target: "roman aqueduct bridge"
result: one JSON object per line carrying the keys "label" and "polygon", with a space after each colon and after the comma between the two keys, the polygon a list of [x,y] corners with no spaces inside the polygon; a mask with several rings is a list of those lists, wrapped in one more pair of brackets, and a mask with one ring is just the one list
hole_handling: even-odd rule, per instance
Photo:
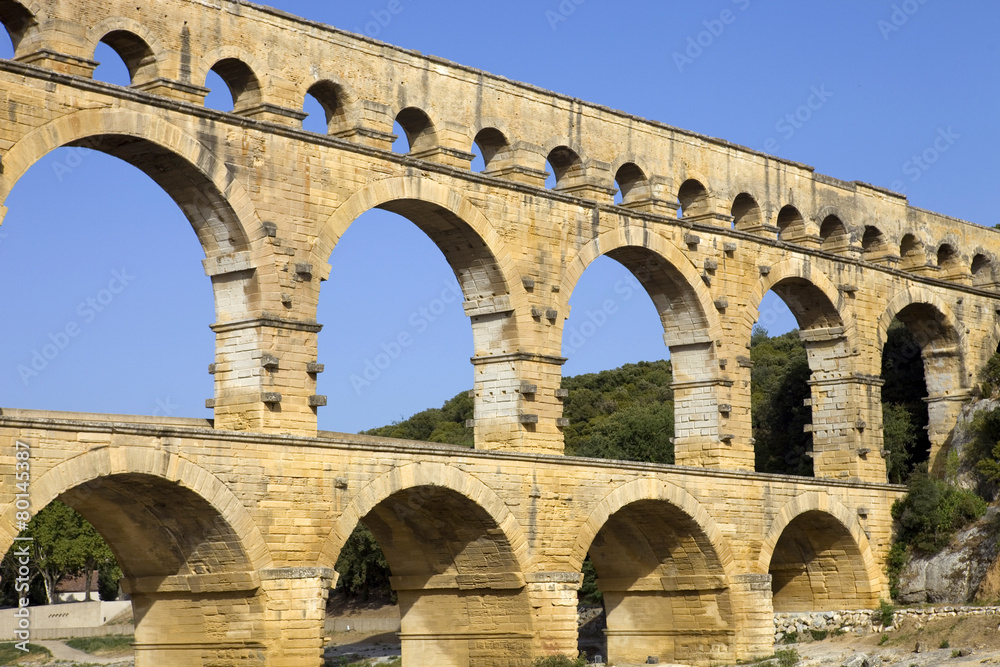
{"label": "roman aqueduct bridge", "polygon": [[[770,653],[773,611],[869,607],[888,594],[883,565],[891,537],[890,505],[902,489],[885,483],[879,376],[887,327],[897,318],[915,334],[926,369],[933,465],[940,466],[958,410],[1000,339],[996,231],[908,206],[902,194],[816,174],[811,168],[242,2],[181,0],[0,0],[0,18],[15,47],[15,59],[0,62],[0,204],[31,165],[58,147],[81,146],[112,154],[147,173],[182,207],[201,243],[216,301],[213,421],[7,410],[0,416],[1,548],[7,549],[17,533],[13,496],[17,441],[31,447],[31,502],[35,510],[58,498],[79,510],[106,536],[123,568],[135,611],[137,665],[320,665],[325,601],[340,548],[360,520],[376,534],[390,564],[403,615],[404,665],[526,665],[536,656],[576,650],[576,590],[589,552],[607,603],[610,658],[708,664]],[[332,250],[355,218],[374,207],[404,215],[436,243],[457,275],[474,339],[475,450],[317,431],[317,374],[337,366],[336,352],[317,350],[316,304]],[[607,254],[634,273],[658,309],[675,374],[675,467],[563,457],[562,336],[575,284],[590,263]],[[775,291],[795,314],[810,358],[814,479],[754,473],[748,342],[766,292]],[[102,41],[119,53],[133,78],[128,88],[92,80],[95,47]],[[222,76],[234,97],[231,113],[204,108],[208,71]],[[324,104],[328,134],[302,130],[306,93]],[[394,121],[405,130],[410,151],[392,152]],[[485,172],[471,171],[474,144],[485,158]]]}

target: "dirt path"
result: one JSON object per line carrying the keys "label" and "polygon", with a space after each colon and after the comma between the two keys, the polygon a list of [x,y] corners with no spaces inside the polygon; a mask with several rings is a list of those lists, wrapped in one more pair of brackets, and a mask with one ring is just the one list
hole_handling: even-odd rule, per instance
{"label": "dirt path", "polygon": [[104,665],[120,664],[121,665],[132,663],[133,658],[111,657],[103,657],[95,656],[73,648],[60,641],[52,640],[42,640],[34,642],[48,649],[52,654],[54,660],[75,663],[84,663]]}

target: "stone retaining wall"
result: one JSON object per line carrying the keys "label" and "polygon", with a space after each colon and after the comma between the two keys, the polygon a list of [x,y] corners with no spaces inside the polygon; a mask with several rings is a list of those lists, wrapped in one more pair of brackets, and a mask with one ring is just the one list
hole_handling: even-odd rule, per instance
{"label": "stone retaining wall", "polygon": [[[779,641],[787,634],[794,632],[802,634],[811,630],[822,631],[851,631],[859,633],[891,631],[894,626],[883,626],[877,619],[879,612],[875,610],[843,610],[839,611],[792,613],[775,613],[775,642]],[[915,617],[927,621],[939,618],[965,616],[1000,615],[1000,606],[939,606],[934,607],[895,609],[893,622],[898,623],[901,619]]]}

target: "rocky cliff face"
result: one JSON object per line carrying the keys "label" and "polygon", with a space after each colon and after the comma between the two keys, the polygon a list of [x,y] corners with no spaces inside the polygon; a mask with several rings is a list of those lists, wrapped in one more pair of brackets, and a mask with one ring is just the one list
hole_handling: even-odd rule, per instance
{"label": "rocky cliff face", "polygon": [[951,544],[936,555],[913,557],[900,575],[900,590],[899,601],[906,604],[930,603],[947,604],[961,604],[979,601],[983,602],[994,601],[1000,598],[1000,542],[997,528],[1000,521],[1000,509],[992,507],[984,518],[956,535]]}
{"label": "rocky cliff face", "polygon": [[[959,604],[974,602],[994,602],[1000,600],[1000,507],[993,506],[983,519],[957,534],[949,546],[936,555],[913,557],[900,575],[900,602],[908,604],[928,603]],[[962,411],[953,433],[947,475],[950,481],[966,489],[975,490],[986,497],[996,500],[996,489],[994,484],[985,489],[975,470],[976,461],[968,454],[974,439],[970,426],[978,411],[1000,409],[1000,399],[979,399],[969,403]]]}

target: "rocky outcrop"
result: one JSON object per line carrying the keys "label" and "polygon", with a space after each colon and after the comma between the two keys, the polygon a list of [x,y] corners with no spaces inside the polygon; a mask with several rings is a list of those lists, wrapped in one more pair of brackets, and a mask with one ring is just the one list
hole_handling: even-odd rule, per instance
{"label": "rocky outcrop", "polygon": [[976,601],[989,601],[998,599],[997,590],[1000,586],[1000,545],[997,534],[998,508],[992,507],[984,518],[957,534],[949,546],[933,556],[914,556],[902,571],[900,578],[898,601],[905,604],[963,604]]}

